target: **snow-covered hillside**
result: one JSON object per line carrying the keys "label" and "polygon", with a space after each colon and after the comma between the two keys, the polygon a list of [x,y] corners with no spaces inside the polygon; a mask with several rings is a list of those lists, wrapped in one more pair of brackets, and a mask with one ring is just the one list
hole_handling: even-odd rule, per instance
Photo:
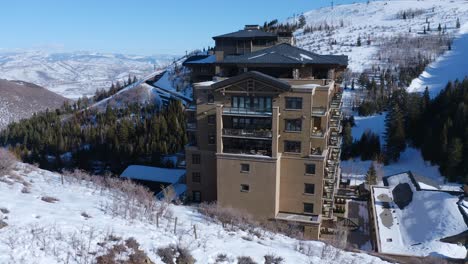
{"label": "snow-covered hillside", "polygon": [[[367,3],[359,3],[329,7],[314,10],[304,13],[307,22],[306,26],[313,27],[322,26],[322,30],[315,30],[311,33],[304,33],[303,29],[296,31],[297,45],[303,48],[322,54],[341,54],[348,55],[350,59],[349,67],[352,71],[359,72],[365,69],[369,69],[374,64],[379,64],[377,54],[381,46],[383,38],[388,37],[393,38],[401,34],[420,35],[423,31],[424,26],[428,26],[426,19],[431,29],[430,34],[438,34],[438,24],[450,34],[458,34],[459,30],[456,26],[456,21],[458,17],[462,25],[468,21],[468,2],[463,0],[426,0],[422,1],[412,0],[389,0],[387,1],[371,1]],[[405,11],[409,14],[406,20],[399,16]],[[362,46],[358,47],[356,42],[359,36],[362,41]],[[289,22],[298,21],[298,17],[289,19]],[[331,30],[323,30],[326,26],[334,28]],[[416,16],[409,15],[410,11],[414,12]],[[368,46],[367,40],[371,40]]]}
{"label": "snow-covered hillside", "polygon": [[[234,228],[226,228],[200,214],[192,207],[170,205],[170,212],[159,218],[159,228],[154,218],[148,217],[150,206],[160,207],[159,201],[155,205],[141,203],[124,193],[125,188],[115,189],[109,188],[75,177],[67,176],[61,181],[60,175],[19,163],[16,169],[5,176],[0,175],[0,263],[95,263],[96,257],[103,255],[110,249],[131,237],[135,238],[149,258],[156,263],[163,263],[157,253],[157,249],[171,244],[186,247],[198,263],[215,263],[218,257],[224,255],[226,260],[216,263],[237,263],[237,256],[249,256],[259,263],[263,263],[264,255],[274,255],[283,258],[285,263],[385,263],[381,260],[365,254],[345,252],[316,241],[301,241],[264,231],[256,235]],[[116,257],[123,260],[128,259],[132,252],[120,252]],[[177,229],[173,228],[177,217]],[[196,225],[197,239],[193,229]],[[106,184],[112,187],[116,184]]]}
{"label": "snow-covered hillside", "polygon": [[26,82],[14,82],[0,79],[0,130],[4,129],[9,123],[17,121],[24,118],[28,118],[34,114],[34,113],[48,109],[53,110],[62,106],[67,99],[50,91],[49,91],[42,87]]}
{"label": "snow-covered hillside", "polygon": [[168,55],[146,56],[134,56],[118,54],[105,54],[85,52],[57,53],[42,51],[26,51],[22,52],[0,52],[0,78],[11,80],[22,80],[40,85],[65,97],[75,99],[84,95],[89,96],[93,95],[96,89],[109,89],[112,82],[126,80],[129,75],[140,77],[148,74],[153,71],[155,67],[159,68],[173,61],[176,56]]}

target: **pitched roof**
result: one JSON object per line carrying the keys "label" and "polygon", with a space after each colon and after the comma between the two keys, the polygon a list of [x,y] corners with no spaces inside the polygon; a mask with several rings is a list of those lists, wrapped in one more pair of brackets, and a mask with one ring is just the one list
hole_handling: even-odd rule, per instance
{"label": "pitched roof", "polygon": [[185,174],[186,170],[176,169],[171,169],[154,167],[135,165],[130,165],[121,175],[121,177],[136,180],[140,180],[172,184],[178,182]]}
{"label": "pitched roof", "polygon": [[288,83],[284,81],[265,74],[255,71],[251,71],[244,73],[227,79],[213,84],[210,86],[214,89],[217,89],[225,87],[242,81],[247,79],[252,78],[257,80],[275,87],[286,91],[291,89],[291,85]]}
{"label": "pitched roof", "polygon": [[343,55],[338,56],[336,55],[321,55],[296,47],[286,43],[283,43],[278,45],[268,48],[247,54],[236,56],[228,56],[219,64],[271,64],[294,65],[330,64],[337,65],[347,66],[348,62],[348,57]]}
{"label": "pitched roof", "polygon": [[269,32],[267,32],[257,29],[251,29],[245,30],[240,30],[239,31],[226,34],[213,37],[214,40],[228,38],[239,38],[252,39],[259,38],[266,39],[264,38],[273,39],[277,39],[277,34]]}
{"label": "pitched roof", "polygon": [[193,55],[186,59],[183,63],[183,65],[192,64],[198,64],[211,63],[215,61],[215,55]]}

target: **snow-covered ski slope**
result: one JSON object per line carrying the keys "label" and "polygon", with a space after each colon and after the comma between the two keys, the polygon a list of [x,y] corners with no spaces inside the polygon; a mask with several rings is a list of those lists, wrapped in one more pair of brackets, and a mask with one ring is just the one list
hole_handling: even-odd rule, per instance
{"label": "snow-covered ski slope", "polygon": [[[468,21],[468,2],[463,0],[426,0],[422,1],[412,0],[389,0],[385,1],[371,1],[367,3],[358,3],[321,8],[304,13],[308,26],[330,25],[336,28],[330,31],[324,30],[304,34],[303,29],[296,31],[297,45],[308,50],[322,54],[341,54],[348,55],[350,59],[349,68],[353,71],[359,72],[370,67],[377,62],[376,52],[380,49],[378,40],[384,37],[393,37],[403,34],[417,35],[422,32],[427,20],[430,24],[431,34],[438,34],[437,29],[439,22],[442,28],[447,27],[447,33],[458,34],[459,30],[456,26],[456,21],[458,17],[462,25]],[[404,19],[397,17],[399,13],[409,10],[421,11],[422,14]],[[359,35],[362,40],[362,47],[356,46]],[[289,22],[298,21],[298,17],[289,19]],[[371,39],[371,44],[367,45],[367,39]],[[336,41],[334,45],[329,44]]]}
{"label": "snow-covered ski slope", "polygon": [[[365,254],[340,251],[316,241],[301,241],[263,231],[259,237],[235,228],[224,228],[219,224],[214,222],[200,214],[193,208],[184,206],[169,206],[173,214],[159,219],[159,228],[155,222],[139,218],[132,220],[121,217],[120,209],[126,210],[126,203],[131,208],[139,204],[125,199],[118,201],[122,198],[118,192],[97,186],[90,182],[65,177],[62,184],[60,175],[35,168],[25,164],[18,163],[17,168],[6,176],[0,175],[0,210],[0,219],[8,224],[0,230],[0,264],[25,263],[45,264],[64,263],[95,263],[94,258],[101,255],[119,238],[123,241],[130,237],[135,238],[142,249],[154,263],[163,263],[156,253],[157,249],[171,244],[186,247],[198,263],[237,263],[237,256],[250,256],[258,263],[264,263],[264,255],[275,255],[283,258],[285,263],[305,264],[316,263],[386,263],[379,259]],[[215,262],[218,254],[226,254],[226,262]],[[55,202],[44,201],[44,197],[57,198]],[[122,260],[128,259],[127,253],[118,257]],[[174,222],[177,216],[177,228],[174,233]],[[194,237],[193,229],[196,225],[197,238]]]}
{"label": "snow-covered ski slope", "polygon": [[408,89],[409,92],[423,92],[426,87],[429,89],[431,97],[436,97],[449,81],[454,81],[457,79],[461,81],[463,78],[468,77],[468,23],[465,23],[461,28],[459,36],[453,41],[452,50],[447,52],[442,56],[428,66],[424,72],[416,79],[414,79]]}

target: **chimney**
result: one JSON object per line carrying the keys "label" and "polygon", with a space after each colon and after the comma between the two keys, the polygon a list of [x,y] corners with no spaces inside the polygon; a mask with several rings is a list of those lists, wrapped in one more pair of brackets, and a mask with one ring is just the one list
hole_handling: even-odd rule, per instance
{"label": "chimney", "polygon": [[260,26],[258,25],[245,25],[244,31],[245,30],[259,30],[260,28]]}

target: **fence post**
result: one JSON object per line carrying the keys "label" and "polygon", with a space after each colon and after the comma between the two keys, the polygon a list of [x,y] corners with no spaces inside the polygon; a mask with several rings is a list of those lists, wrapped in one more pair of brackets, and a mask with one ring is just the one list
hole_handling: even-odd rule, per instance
{"label": "fence post", "polygon": [[174,230],[174,234],[176,234],[177,221],[178,219],[176,216],[175,221]]}
{"label": "fence post", "polygon": [[156,216],[156,223],[158,229],[159,227],[159,213],[157,213]]}
{"label": "fence post", "polygon": [[195,239],[197,239],[196,225],[194,223],[193,227]]}

